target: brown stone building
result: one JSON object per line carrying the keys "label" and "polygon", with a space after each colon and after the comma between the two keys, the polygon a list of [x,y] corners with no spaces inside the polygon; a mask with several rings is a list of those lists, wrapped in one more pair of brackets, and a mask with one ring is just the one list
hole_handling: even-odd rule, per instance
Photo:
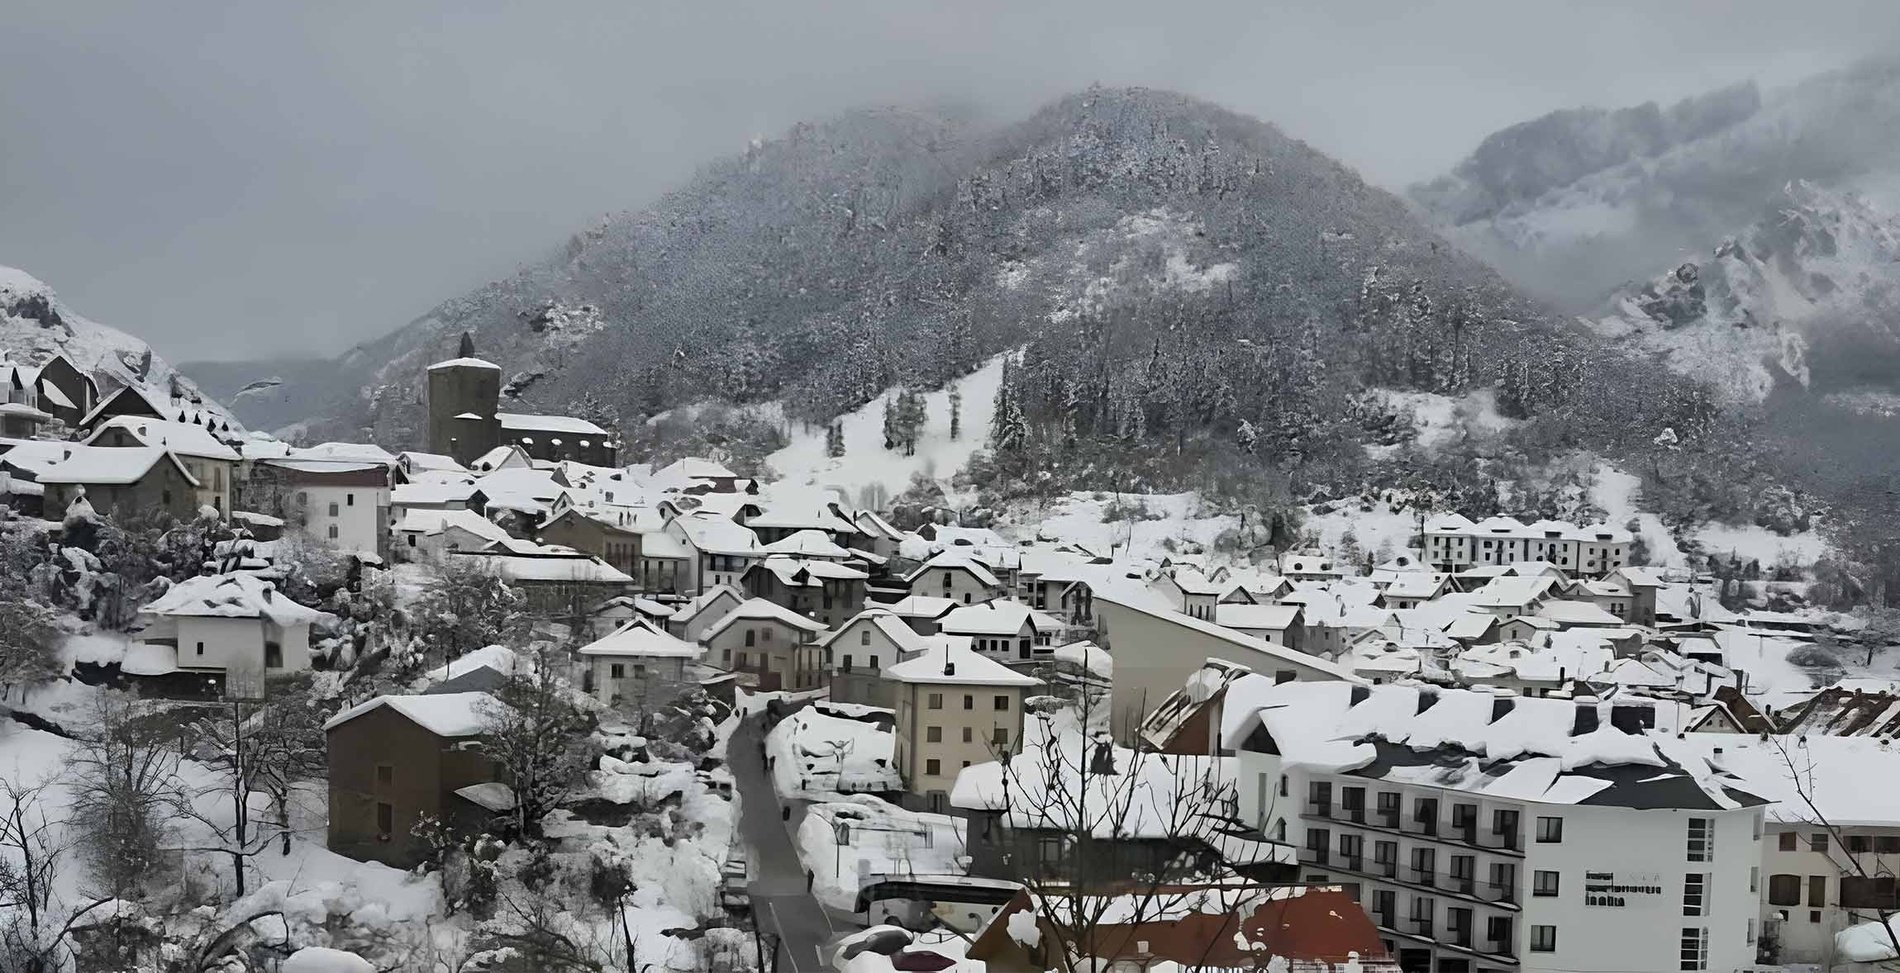
{"label": "brown stone building", "polygon": [[81,493],[100,515],[122,517],[165,512],[183,521],[195,517],[200,485],[175,455],[162,447],[110,447],[75,445],[65,448],[63,458],[40,473],[39,481],[44,488],[44,509],[49,516],[62,516]]}
{"label": "brown stone building", "polygon": [[625,574],[638,577],[642,535],[638,532],[614,525],[569,507],[538,530],[538,541],[543,544],[566,546],[598,557]]}
{"label": "brown stone building", "polygon": [[498,703],[485,692],[410,696],[381,696],[341,713],[326,723],[330,804],[328,849],[359,860],[373,860],[405,869],[417,863],[424,849],[412,833],[423,817],[433,817],[456,827],[476,828],[513,804],[492,760],[475,747],[463,745],[480,739]]}

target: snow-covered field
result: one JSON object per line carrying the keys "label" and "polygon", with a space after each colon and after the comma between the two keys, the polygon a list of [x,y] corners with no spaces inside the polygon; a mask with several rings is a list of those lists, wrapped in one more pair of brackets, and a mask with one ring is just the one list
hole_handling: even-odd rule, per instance
{"label": "snow-covered field", "polygon": [[856,896],[864,886],[885,876],[966,875],[964,821],[949,815],[907,811],[873,796],[861,795],[841,801],[810,805],[795,839],[803,866],[814,876],[813,892],[825,906],[845,912],[857,912]]}
{"label": "snow-covered field", "polygon": [[1128,494],[1097,492],[1075,492],[1046,504],[1024,505],[1007,511],[1006,524],[997,529],[1006,537],[1017,539],[1039,538],[1050,541],[1079,544],[1099,553],[1156,559],[1196,547],[1208,549],[1222,532],[1239,527],[1238,516],[1203,512],[1198,494]]}
{"label": "snow-covered field", "polygon": [[822,427],[792,427],[789,445],[767,456],[767,462],[785,485],[828,488],[857,504],[870,487],[888,497],[902,493],[916,473],[934,479],[949,493],[951,479],[986,442],[994,409],[994,398],[1002,376],[1004,356],[997,356],[970,374],[949,384],[961,393],[959,438],[950,438],[949,388],[925,394],[926,420],[913,456],[884,448],[883,419],[885,405],[897,392],[889,390],[865,406],[841,417],[846,455],[835,458],[826,455],[826,430]]}

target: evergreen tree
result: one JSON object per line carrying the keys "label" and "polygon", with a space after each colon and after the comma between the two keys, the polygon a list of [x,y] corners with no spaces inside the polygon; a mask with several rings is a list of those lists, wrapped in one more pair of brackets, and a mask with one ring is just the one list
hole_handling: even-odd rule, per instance
{"label": "evergreen tree", "polygon": [[960,439],[961,423],[960,416],[962,395],[959,387],[952,385],[949,391],[949,435],[952,440]]}
{"label": "evergreen tree", "polygon": [[885,450],[897,450],[900,441],[898,413],[898,402],[902,395],[901,391],[886,398],[884,402],[882,428]]}
{"label": "evergreen tree", "polygon": [[833,458],[838,458],[845,455],[845,446],[841,421],[834,421],[827,426],[826,435],[826,456]]}

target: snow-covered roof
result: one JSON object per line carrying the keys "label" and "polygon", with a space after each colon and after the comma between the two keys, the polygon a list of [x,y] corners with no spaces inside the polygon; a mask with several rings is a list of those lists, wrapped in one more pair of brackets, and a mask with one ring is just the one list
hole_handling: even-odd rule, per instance
{"label": "snow-covered roof", "polygon": [[459,788],[453,793],[493,813],[502,813],[513,809],[516,805],[515,795],[508,785],[498,782],[483,782]]}
{"label": "snow-covered roof", "polygon": [[[997,760],[962,768],[950,795],[950,805],[964,810],[1003,811],[1011,828],[1049,828],[1072,832],[1084,829],[1101,838],[1162,838],[1198,831],[1199,824],[1181,819],[1182,814],[1197,814],[1194,793],[1206,777],[1230,779],[1233,757],[1195,757],[1139,752],[1101,740],[1087,740],[1074,730],[1060,730],[1043,742],[1026,744],[1006,768]],[[1112,760],[1116,773],[1083,773],[1104,756]]]}
{"label": "snow-covered roof", "polygon": [[1620,626],[1624,621],[1590,601],[1549,600],[1539,606],[1536,615],[1563,626]]}
{"label": "snow-covered roof", "polygon": [[415,451],[405,451],[397,455],[397,459],[405,468],[413,472],[431,470],[464,472],[466,468],[452,457],[444,454]]}
{"label": "snow-covered roof", "polygon": [[670,523],[683,533],[690,544],[698,550],[708,553],[757,557],[763,554],[754,531],[718,514],[687,514],[675,518]]}
{"label": "snow-covered roof", "polygon": [[[765,551],[775,554],[795,555],[800,557],[844,560],[856,557],[859,553],[836,544],[824,531],[816,529],[803,529],[762,547]],[[749,526],[761,526],[756,517],[748,521]]]}
{"label": "snow-covered roof", "polygon": [[1091,641],[1079,641],[1056,646],[1052,649],[1052,656],[1056,661],[1070,664],[1099,676],[1112,677],[1113,669],[1113,659],[1109,653]]}
{"label": "snow-covered roof", "polygon": [[883,670],[883,678],[905,683],[971,685],[1007,687],[1028,687],[1038,685],[1039,681],[974,651],[967,646],[943,645],[890,665]]}
{"label": "snow-covered roof", "polygon": [[[455,557],[480,558],[506,582],[567,582],[610,585],[630,585],[634,579],[598,558],[586,555],[555,555],[495,553],[492,544],[490,549],[477,552],[452,552]],[[537,546],[511,540],[497,541],[496,545],[509,543],[533,547]],[[553,550],[542,546],[542,551]]]}
{"label": "snow-covered roof", "polygon": [[301,605],[276,590],[273,585],[250,574],[226,574],[195,577],[179,582],[140,609],[142,613],[161,616],[196,616],[262,618],[280,626],[308,624],[326,616],[324,612]]}
{"label": "snow-covered roof", "polygon": [[636,657],[675,657],[698,658],[704,650],[695,644],[678,638],[664,631],[645,618],[636,618],[615,631],[578,649],[579,654],[593,656]]}
{"label": "snow-covered roof", "polygon": [[736,622],[773,620],[806,632],[817,632],[825,630],[825,625],[765,599],[753,597],[743,602],[725,615],[704,632],[702,638],[711,639]]}
{"label": "snow-covered roof", "polygon": [[999,587],[1000,583],[987,565],[967,551],[957,550],[946,550],[932,557],[915,570],[905,577],[905,581],[914,583],[916,579],[932,569],[963,570],[973,575],[979,583],[987,587]]}
{"label": "snow-covered roof", "polygon": [[503,528],[473,511],[462,508],[442,510],[422,508],[406,510],[396,529],[398,533],[415,533],[427,536],[437,534],[452,528],[459,529],[482,539],[492,542],[510,540],[510,535]]}
{"label": "snow-covered roof", "polygon": [[954,599],[932,596],[912,594],[898,601],[880,606],[895,614],[908,618],[919,618],[929,620],[939,619],[947,613],[961,606],[961,603]]}
{"label": "snow-covered roof", "polygon": [[496,417],[503,429],[511,432],[533,431],[583,436],[605,437],[611,434],[593,422],[569,416],[527,414],[497,412]]}
{"label": "snow-covered roof", "polygon": [[1297,623],[1301,617],[1302,607],[1298,605],[1281,604],[1271,605],[1243,604],[1220,604],[1215,607],[1215,622],[1221,626],[1241,630],[1284,630]]}
{"label": "snow-covered roof", "polygon": [[1640,808],[1731,809],[1764,803],[1739,781],[1703,765],[1681,765],[1658,748],[1674,734],[1648,732],[1641,727],[1644,704],[1580,697],[1576,700],[1502,696],[1486,691],[1395,685],[1362,686],[1344,682],[1293,682],[1263,691],[1252,720],[1239,724],[1226,743],[1246,747],[1254,724],[1263,727],[1284,761],[1329,772],[1478,793],[1507,800],[1555,804],[1586,804]]}
{"label": "snow-covered roof", "polygon": [[1894,827],[1900,824],[1900,747],[1873,738],[1810,735],[1803,739],[1793,736],[1772,736],[1766,741],[1751,733],[1689,733],[1677,738],[1671,735],[1661,743],[1665,752],[1684,764],[1700,761],[1720,766],[1725,772],[1743,780],[1748,790],[1776,802],[1767,809],[1768,819],[1788,823],[1818,823],[1817,817],[1836,827]]}
{"label": "snow-covered roof", "polygon": [[431,371],[440,369],[457,368],[474,368],[500,371],[500,366],[482,359],[473,357],[459,357],[452,359],[441,361],[427,367]]}
{"label": "snow-covered roof", "polygon": [[470,651],[444,665],[430,670],[420,678],[423,683],[431,685],[468,674],[478,668],[488,668],[504,675],[513,674],[518,661],[517,654],[510,648],[497,644]]}
{"label": "snow-covered roof", "polygon": [[1032,631],[1055,632],[1065,627],[1061,621],[1019,602],[1002,599],[997,599],[977,604],[958,607],[937,619],[942,631],[957,634],[1001,636],[1016,635],[1027,625]]}
{"label": "snow-covered roof", "polygon": [[194,486],[200,484],[168,449],[162,446],[112,447],[73,445],[64,448],[71,451],[60,460],[46,467],[39,474],[39,482],[51,484],[96,484],[119,485],[137,483],[161,463],[172,463],[185,481]]}
{"label": "snow-covered roof", "polygon": [[361,716],[386,706],[395,710],[406,718],[438,736],[452,738],[475,736],[486,732],[498,712],[505,712],[505,705],[486,692],[466,692],[426,695],[382,695],[352,707],[334,716],[324,724],[324,730],[329,731]]}

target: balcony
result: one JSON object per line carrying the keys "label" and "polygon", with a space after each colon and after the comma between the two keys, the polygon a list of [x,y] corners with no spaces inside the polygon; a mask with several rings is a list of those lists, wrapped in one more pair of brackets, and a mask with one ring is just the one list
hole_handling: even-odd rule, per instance
{"label": "balcony", "polygon": [[1517,910],[1519,902],[1515,882],[1478,881],[1474,876],[1453,874],[1407,866],[1402,867],[1395,861],[1375,859],[1368,863],[1359,855],[1348,856],[1335,853],[1330,848],[1308,848],[1300,850],[1300,864],[1326,867],[1384,883],[1509,910]]}
{"label": "balcony", "polygon": [[1450,928],[1439,930],[1431,917],[1398,918],[1393,912],[1376,910],[1368,914],[1380,932],[1389,936],[1425,941],[1441,949],[1456,951],[1486,958],[1488,962],[1513,967],[1518,965],[1513,939],[1510,935],[1498,936],[1489,935],[1475,939],[1469,930]]}
{"label": "balcony", "polygon": [[1422,822],[1406,818],[1401,825],[1396,816],[1375,811],[1368,815],[1347,816],[1355,812],[1329,804],[1304,802],[1301,816],[1307,820],[1344,823],[1370,831],[1417,839],[1423,839],[1451,847],[1468,848],[1513,857],[1523,857],[1521,838],[1516,833],[1495,834],[1487,829],[1441,830],[1436,819]]}

